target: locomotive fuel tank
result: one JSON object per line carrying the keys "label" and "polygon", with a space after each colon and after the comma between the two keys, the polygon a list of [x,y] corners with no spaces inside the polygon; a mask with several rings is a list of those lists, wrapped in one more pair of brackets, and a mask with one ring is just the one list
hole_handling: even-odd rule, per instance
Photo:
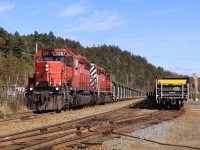
{"label": "locomotive fuel tank", "polygon": [[90,95],[79,95],[79,94],[75,96],[73,100],[73,105],[74,107],[83,106],[89,106],[91,104],[92,98]]}

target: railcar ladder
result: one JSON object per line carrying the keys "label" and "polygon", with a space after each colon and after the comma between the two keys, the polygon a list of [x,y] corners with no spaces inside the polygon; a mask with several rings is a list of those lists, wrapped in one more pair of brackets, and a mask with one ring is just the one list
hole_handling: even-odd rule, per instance
{"label": "railcar ladder", "polygon": [[65,97],[64,97],[66,102],[66,106],[69,111],[70,109],[70,102],[69,89],[68,85],[65,83],[64,85],[65,89],[64,93],[65,91]]}

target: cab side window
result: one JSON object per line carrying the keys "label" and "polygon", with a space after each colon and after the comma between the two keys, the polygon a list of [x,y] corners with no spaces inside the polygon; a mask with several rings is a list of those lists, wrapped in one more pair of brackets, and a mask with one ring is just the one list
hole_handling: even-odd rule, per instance
{"label": "cab side window", "polygon": [[56,57],[55,56],[54,61],[60,61],[64,63],[67,61],[65,61],[66,59],[67,58],[63,57],[58,56],[60,57]]}
{"label": "cab side window", "polygon": [[38,56],[38,57],[35,58],[35,61],[38,62],[38,61],[42,61],[42,58]]}
{"label": "cab side window", "polygon": [[107,80],[110,80],[110,75],[108,75],[106,76]]}
{"label": "cab side window", "polygon": [[72,67],[73,65],[73,57],[72,56],[68,56],[67,59],[67,65],[68,67]]}

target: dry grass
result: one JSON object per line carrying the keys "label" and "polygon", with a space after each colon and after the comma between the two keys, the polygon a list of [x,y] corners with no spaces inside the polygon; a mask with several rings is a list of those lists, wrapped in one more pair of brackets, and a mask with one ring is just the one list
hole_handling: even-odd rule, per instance
{"label": "dry grass", "polygon": [[17,111],[13,111],[9,106],[3,105],[1,106],[0,107],[0,115],[4,115],[16,113],[28,112],[29,110],[25,107],[27,106],[21,106]]}
{"label": "dry grass", "polygon": [[0,107],[0,115],[10,114],[13,113],[9,106],[3,105],[1,106]]}

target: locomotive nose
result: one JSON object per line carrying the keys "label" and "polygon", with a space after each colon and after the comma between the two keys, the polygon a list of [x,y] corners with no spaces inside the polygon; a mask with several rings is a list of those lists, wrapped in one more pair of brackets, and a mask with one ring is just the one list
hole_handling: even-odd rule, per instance
{"label": "locomotive nose", "polygon": [[[63,75],[64,77],[63,70],[63,66],[64,66],[62,62],[51,62],[45,61],[47,62],[37,62],[36,67],[37,65],[36,69],[38,69],[34,72],[38,73],[36,75],[36,85],[41,86],[51,86],[49,87],[61,86],[62,82],[64,78]],[[45,81],[45,85],[44,83]]]}

